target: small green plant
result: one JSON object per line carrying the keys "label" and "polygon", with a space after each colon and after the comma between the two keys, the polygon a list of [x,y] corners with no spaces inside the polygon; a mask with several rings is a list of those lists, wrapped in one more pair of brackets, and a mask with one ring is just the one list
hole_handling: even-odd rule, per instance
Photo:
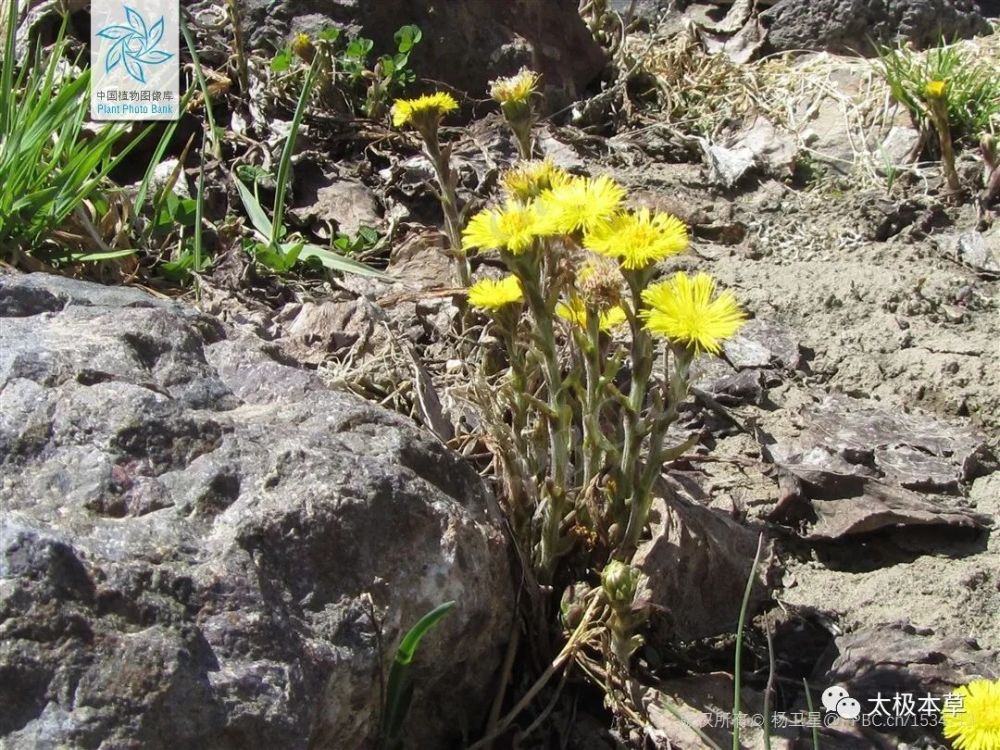
{"label": "small green plant", "polygon": [[330,270],[384,278],[384,274],[356,260],[307,242],[299,236],[288,232],[284,222],[286,206],[286,196],[295,141],[309,100],[319,63],[314,59],[305,80],[286,141],[279,160],[272,214],[270,219],[262,207],[256,181],[252,192],[239,177],[234,177],[234,182],[248,216],[255,231],[255,237],[249,242],[248,247],[260,262],[279,273],[289,272],[299,261],[314,262]]}
{"label": "small green plant", "polygon": [[185,280],[192,274],[199,273],[207,269],[211,263],[211,259],[205,256],[203,245],[204,171],[203,164],[200,170],[195,199],[181,198],[171,191],[167,195],[154,223],[163,230],[170,231],[179,228],[181,232],[179,251],[174,259],[163,264],[160,269],[167,278],[175,280]]}
{"label": "small green plant", "polygon": [[387,680],[380,723],[378,746],[379,750],[399,750],[403,745],[401,736],[403,724],[408,713],[413,695],[413,683],[410,670],[413,659],[422,640],[455,606],[455,601],[449,601],[438,606],[422,617],[404,636],[398,648]]}
{"label": "small green plant", "polygon": [[[16,0],[9,0],[0,71],[0,255],[17,266],[27,255],[53,265],[68,260],[93,260],[111,257],[103,246],[98,253],[71,254],[65,249],[41,244],[72,217],[85,202],[98,194],[109,172],[132,150],[138,139],[113,155],[114,149],[126,129],[121,124],[109,123],[90,136],[82,133],[88,110],[89,69],[77,74],[65,58],[65,17],[54,45],[44,53],[39,46],[15,75]],[[117,257],[132,251],[116,251],[111,254]]]}
{"label": "small green plant", "polygon": [[318,60],[318,86],[321,96],[328,98],[336,96],[349,102],[355,112],[371,119],[379,119],[386,114],[390,101],[415,79],[415,73],[409,66],[410,54],[422,38],[422,31],[416,25],[404,25],[394,34],[395,50],[392,54],[382,54],[370,63],[370,58],[375,46],[373,41],[365,37],[352,37],[342,49],[338,46],[341,36],[340,30],[332,27],[325,29],[314,37],[301,33],[273,58],[270,69],[277,73],[293,71],[296,57],[309,66]]}
{"label": "small green plant", "polygon": [[946,119],[956,139],[977,139],[980,133],[993,131],[999,123],[997,119],[1000,114],[1000,81],[994,65],[974,59],[957,44],[946,45],[942,44],[923,53],[915,52],[911,47],[883,48],[880,52],[877,68],[888,84],[893,97],[908,110],[917,125],[926,131],[932,124],[932,115],[927,105],[927,86],[935,82],[943,82],[947,89],[945,100]]}

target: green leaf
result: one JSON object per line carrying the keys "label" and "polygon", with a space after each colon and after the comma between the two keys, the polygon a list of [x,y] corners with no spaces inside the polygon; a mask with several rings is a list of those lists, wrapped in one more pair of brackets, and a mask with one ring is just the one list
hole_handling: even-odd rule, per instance
{"label": "green leaf", "polygon": [[258,182],[267,180],[271,177],[270,173],[266,170],[255,165],[247,164],[242,164],[237,167],[236,172],[239,179],[252,184]]}
{"label": "green leaf", "polygon": [[331,43],[335,42],[340,37],[341,33],[340,29],[333,27],[326,27],[318,34],[318,38],[323,41]]}
{"label": "green leaf", "polygon": [[127,249],[110,250],[101,252],[79,253],[75,253],[70,256],[73,261],[86,262],[90,262],[116,259],[135,255],[136,249]]}
{"label": "green leaf", "polygon": [[397,649],[396,655],[387,681],[385,700],[380,721],[379,742],[380,750],[398,747],[400,733],[412,700],[413,686],[409,673],[409,668],[422,639],[455,607],[455,601],[449,601],[438,606],[423,616],[404,636]]}
{"label": "green leaf", "polygon": [[374,246],[377,242],[379,238],[378,232],[372,227],[361,225],[358,229],[357,234],[358,238],[364,241],[365,245],[370,246]]}
{"label": "green leaf", "polygon": [[419,27],[415,25],[404,25],[394,34],[394,40],[400,53],[405,53],[410,51],[422,38],[422,33]]}
{"label": "green leaf", "polygon": [[336,271],[361,275],[387,281],[392,279],[388,275],[361,262],[335,253],[327,249],[311,244],[305,244],[302,250],[302,259],[316,258],[325,268]]}
{"label": "green leaf", "polygon": [[362,37],[356,37],[350,41],[345,50],[344,54],[349,57],[353,58],[363,62],[374,47],[374,42],[370,39]]}
{"label": "green leaf", "polygon": [[293,57],[291,49],[287,48],[282,50],[271,59],[270,67],[273,72],[285,72],[290,68]]}
{"label": "green leaf", "polygon": [[271,237],[273,228],[271,222],[255,197],[241,180],[237,179],[235,183],[240,196],[241,200],[254,228],[265,242],[269,241]]}

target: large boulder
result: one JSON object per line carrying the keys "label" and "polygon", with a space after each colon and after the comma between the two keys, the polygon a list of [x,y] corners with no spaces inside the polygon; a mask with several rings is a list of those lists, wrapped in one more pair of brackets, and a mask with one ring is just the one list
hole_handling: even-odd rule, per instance
{"label": "large boulder", "polygon": [[604,67],[604,55],[579,16],[576,0],[389,0],[238,0],[252,47],[269,51],[295,31],[315,32],[329,25],[356,30],[375,41],[375,50],[391,51],[395,31],[404,24],[416,24],[424,36],[410,57],[410,66],[420,78],[439,81],[469,93],[474,98],[483,98],[490,80],[516,72],[523,65],[542,73],[546,85],[566,88],[572,96],[594,79]]}
{"label": "large boulder", "polygon": [[458,606],[423,642],[416,662],[416,700],[406,732],[416,747],[444,747],[457,732],[481,725],[512,617],[512,577],[498,510],[475,471],[430,436],[395,414],[324,386],[316,375],[283,363],[255,338],[242,338],[210,317],[135,290],[110,288],[38,274],[0,278],[0,747],[18,748],[369,748],[378,720],[380,672],[388,667],[401,634],[434,605],[454,599]]}
{"label": "large boulder", "polygon": [[926,48],[957,37],[965,38],[978,34],[989,33],[990,27],[980,13],[975,0],[780,0],[761,15],[761,21],[767,30],[767,45],[776,50],[823,50],[840,53],[873,54],[872,44],[891,44],[908,41],[920,48]]}

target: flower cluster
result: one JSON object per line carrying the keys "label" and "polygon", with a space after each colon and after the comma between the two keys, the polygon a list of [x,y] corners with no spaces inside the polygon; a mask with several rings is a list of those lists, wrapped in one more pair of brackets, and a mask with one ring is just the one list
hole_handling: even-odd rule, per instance
{"label": "flower cluster", "polygon": [[[623,274],[634,273],[645,287],[649,271],[656,263],[685,250],[688,244],[687,228],[677,217],[643,208],[632,212],[622,208],[626,190],[605,175],[594,178],[572,176],[547,161],[524,162],[504,174],[500,180],[507,194],[504,204],[481,211],[472,218],[462,235],[464,250],[498,250],[513,257],[540,250],[545,242],[554,238],[578,239],[583,248],[597,256],[618,261]],[[640,294],[644,306],[635,310],[650,333],[689,348],[695,354],[720,352],[722,342],[736,332],[745,319],[731,292],[716,293],[716,283],[709,275],[677,273],[673,278],[644,288]],[[603,304],[592,289],[581,295],[596,267],[592,259],[581,267],[576,286],[554,309],[558,316],[586,327],[588,300],[600,317],[599,329],[608,330],[627,321],[627,312],[610,299]],[[607,268],[600,275],[605,281],[603,295],[613,296],[614,280],[609,289]]]}
{"label": "flower cluster", "polygon": [[[629,210],[625,205],[626,189],[607,176],[586,177],[570,175],[547,161],[525,161],[501,176],[504,199],[472,216],[462,235],[463,253],[496,251],[510,274],[501,280],[483,279],[469,288],[469,304],[487,312],[505,345],[510,372],[513,436],[498,437],[496,443],[517,446],[521,456],[504,461],[509,471],[523,474],[508,477],[505,485],[529,496],[513,502],[515,527],[525,535],[542,580],[551,580],[556,561],[582,540],[599,541],[625,555],[635,548],[649,513],[654,484],[665,461],[687,449],[687,445],[665,446],[668,426],[677,418],[679,404],[687,393],[690,363],[696,356],[719,352],[723,342],[738,330],[745,319],[731,291],[719,291],[710,275],[679,273],[655,283],[658,263],[687,249],[688,230],[677,217],[647,209]],[[617,652],[622,661],[631,653],[634,620],[622,604]],[[674,366],[668,371],[653,373],[658,341],[664,341]],[[630,364],[625,388],[617,380],[626,359]],[[591,496],[597,486],[605,489],[599,502]]]}

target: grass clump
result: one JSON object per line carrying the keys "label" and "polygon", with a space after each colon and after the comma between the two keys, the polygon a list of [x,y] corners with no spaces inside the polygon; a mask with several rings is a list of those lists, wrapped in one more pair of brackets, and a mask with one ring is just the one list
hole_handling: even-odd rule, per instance
{"label": "grass clump", "polygon": [[422,31],[415,25],[408,24],[399,28],[394,35],[395,50],[370,60],[375,44],[370,38],[356,36],[343,40],[340,29],[329,27],[314,35],[300,33],[270,61],[272,73],[295,76],[315,65],[318,96],[327,103],[371,119],[379,119],[386,114],[393,97],[399,95],[405,87],[415,80],[415,74],[409,64],[410,55],[422,38]]}
{"label": "grass clump", "polygon": [[[18,72],[15,56],[17,5],[13,0],[9,3],[0,71],[0,257],[14,265],[30,264],[31,260],[51,265],[94,257],[108,257],[108,253],[75,253],[64,243],[47,242],[58,231],[68,229],[69,223],[88,223],[88,218],[81,210],[87,200],[96,197],[108,173],[127,154],[129,147],[113,155],[114,149],[126,129],[120,124],[104,124],[94,133],[83,132],[88,110],[89,69],[80,72],[66,60],[65,18],[54,45],[44,52],[37,46]],[[85,232],[67,231],[67,236]]]}
{"label": "grass clump", "polygon": [[877,67],[888,84],[892,97],[906,108],[921,129],[933,127],[933,114],[927,102],[934,99],[945,99],[947,123],[956,139],[977,139],[980,133],[994,131],[1000,122],[1000,80],[995,67],[974,58],[970,52],[955,44],[938,46],[921,54],[906,46],[881,50]]}

